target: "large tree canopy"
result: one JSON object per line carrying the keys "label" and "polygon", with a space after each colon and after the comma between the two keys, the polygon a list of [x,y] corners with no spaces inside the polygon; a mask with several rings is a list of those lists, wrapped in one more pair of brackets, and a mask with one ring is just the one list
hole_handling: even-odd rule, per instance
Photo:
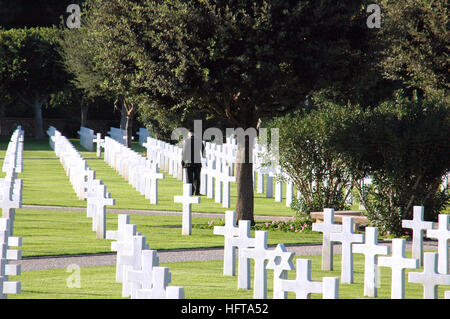
{"label": "large tree canopy", "polygon": [[383,0],[383,22],[380,37],[384,44],[384,56],[381,64],[385,73],[388,78],[401,81],[405,85],[414,89],[418,89],[426,95],[444,97],[449,104],[450,76],[449,70],[450,62],[449,9],[447,0],[430,1],[402,0]]}
{"label": "large tree canopy", "polygon": [[[147,2],[140,12],[145,29],[135,33],[141,48],[143,68],[149,89],[177,101],[183,101],[181,107],[194,107],[220,116],[228,121],[233,128],[256,128],[259,120],[281,115],[302,106],[306,96],[316,90],[327,88],[340,82],[350,81],[354,75],[360,72],[365,58],[364,51],[371,36],[366,26],[365,1],[348,1],[344,2],[326,1],[288,1],[284,0],[258,1],[237,0],[231,1],[162,0]],[[237,171],[238,200],[236,209],[239,219],[253,219],[252,164],[243,160],[246,156],[243,145],[239,144]],[[166,108],[167,104],[155,99],[156,107]],[[254,141],[246,140],[247,146]]]}
{"label": "large tree canopy", "polygon": [[[173,112],[177,114],[186,114],[191,110],[213,115],[225,120],[231,128],[257,128],[260,120],[285,114],[302,106],[307,96],[318,90],[330,88],[349,87],[358,80],[357,75],[364,71],[369,60],[370,44],[375,34],[366,27],[365,0],[354,0],[341,3],[329,0],[320,1],[296,0],[266,0],[258,1],[236,0],[157,0],[153,1],[97,0],[87,0],[82,25],[83,33],[91,42],[93,68],[101,77],[100,88],[117,97],[117,104],[125,107],[131,117],[138,107],[146,114]],[[246,161],[253,138],[248,136],[239,142],[238,161],[236,170],[238,197],[236,209],[239,219],[253,220],[252,162]]]}
{"label": "large tree canopy", "polygon": [[25,104],[33,108],[35,120],[35,137],[39,139],[44,137],[44,133],[42,119],[42,107],[45,101],[50,95],[63,89],[68,78],[67,74],[62,67],[61,62],[61,58],[58,51],[58,41],[60,34],[60,30],[53,28],[34,28],[28,29],[22,29],[0,30],[0,95],[4,96],[8,94],[17,97]]}

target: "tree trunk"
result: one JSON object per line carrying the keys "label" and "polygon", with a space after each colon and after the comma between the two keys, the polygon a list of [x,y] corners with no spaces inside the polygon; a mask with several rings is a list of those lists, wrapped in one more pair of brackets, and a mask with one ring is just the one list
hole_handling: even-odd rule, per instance
{"label": "tree trunk", "polygon": [[127,121],[127,109],[126,109],[124,100],[122,100],[121,103],[121,114],[120,129],[126,129]]}
{"label": "tree trunk", "polygon": [[126,142],[126,146],[130,148],[132,147],[132,136],[133,120],[134,112],[130,113],[127,113],[126,120],[126,125],[125,127],[127,139]]}
{"label": "tree trunk", "polygon": [[82,105],[81,108],[81,118],[80,125],[84,127],[88,127],[87,126],[88,113],[89,105]]}
{"label": "tree trunk", "polygon": [[236,169],[237,195],[236,211],[237,213],[237,220],[250,220],[252,225],[254,225],[254,202],[253,179],[253,164],[249,155],[249,145],[253,145],[249,143],[249,136],[245,136],[245,144],[238,143],[238,147]]}
{"label": "tree trunk", "polygon": [[5,104],[1,104],[0,107],[0,136],[2,132],[2,120],[4,119],[5,115]]}
{"label": "tree trunk", "polygon": [[39,140],[39,139],[43,139],[45,135],[44,134],[43,121],[42,110],[43,100],[36,96],[33,103],[34,121],[34,128],[35,138]]}

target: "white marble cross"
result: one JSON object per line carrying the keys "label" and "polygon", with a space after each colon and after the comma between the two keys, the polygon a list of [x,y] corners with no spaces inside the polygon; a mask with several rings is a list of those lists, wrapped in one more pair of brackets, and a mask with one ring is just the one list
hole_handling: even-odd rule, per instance
{"label": "white marble cross", "polygon": [[330,240],[333,242],[341,242],[342,246],[341,278],[342,283],[353,283],[353,254],[352,247],[353,243],[364,243],[364,234],[357,234],[353,233],[353,217],[346,216],[342,218],[342,232],[338,233],[330,233]]}
{"label": "white marble cross", "polygon": [[97,133],[96,135],[96,139],[93,139],[93,143],[97,143],[96,154],[97,157],[101,157],[101,147],[105,146],[104,145],[105,140],[101,138],[101,133]]}
{"label": "white marble cross", "polygon": [[214,198],[215,190],[215,183],[214,179],[216,178],[216,174],[217,174],[214,168],[215,162],[215,161],[211,159],[207,159],[207,165],[206,169],[207,177],[207,198]]}
{"label": "white marble cross", "polygon": [[288,180],[288,181],[286,185],[286,206],[289,207],[291,206],[293,200],[294,186],[292,180]]}
{"label": "white marble cross", "polygon": [[[115,241],[111,243],[111,250],[117,252],[117,256],[124,255],[129,255],[133,254],[133,238],[137,235],[136,228],[136,224],[127,224],[123,226],[123,230],[119,234],[119,238]],[[117,257],[116,260],[116,282],[123,282],[124,275],[123,266],[117,262]]]}
{"label": "white marble cross", "polygon": [[[21,282],[19,281],[8,281],[8,279],[4,276],[0,276],[0,299],[7,299],[7,295],[10,294],[17,294],[21,292]],[[0,259],[0,268],[4,268],[5,266],[5,259]]]}
{"label": "white marble cross", "polygon": [[0,235],[1,255],[4,260],[4,266],[0,270],[0,277],[4,275],[7,281],[9,275],[15,276],[20,275],[21,271],[21,264],[9,264],[8,261],[11,260],[20,260],[22,257],[22,251],[19,249],[12,249],[8,247],[17,247],[22,246],[22,237],[11,236],[10,231],[10,219],[6,218],[0,218]]}
{"label": "white marble cross", "polygon": [[[8,264],[8,260],[20,260],[22,256],[21,255],[21,250],[16,250],[8,249],[8,243],[0,243],[0,252],[2,257],[0,260],[0,278],[4,280],[4,281],[8,281],[9,275],[20,275],[20,265],[14,264]],[[8,292],[11,293],[18,293],[16,292]],[[1,290],[0,293],[1,296]]]}
{"label": "white marble cross", "polygon": [[174,203],[183,203],[182,218],[182,235],[191,235],[192,223],[192,215],[191,204],[200,204],[200,197],[192,197],[192,184],[183,184],[183,196],[174,196]]}
{"label": "white marble cross", "polygon": [[275,201],[278,202],[282,202],[283,194],[283,181],[281,180],[276,180],[275,183]]}
{"label": "white marble cross", "polygon": [[[202,169],[200,175],[200,194],[203,195],[207,195],[207,191],[208,179],[207,169],[205,168],[206,169]],[[203,164],[202,162],[203,167],[207,167],[206,166],[203,161]]]}
{"label": "white marble cross", "polygon": [[365,227],[365,244],[353,244],[353,252],[356,253],[364,254],[365,258],[364,285],[364,296],[375,297],[377,296],[377,255],[388,255],[390,250],[389,246],[379,245],[378,242],[378,228],[374,227]]}
{"label": "white marble cross", "polygon": [[231,248],[236,247],[238,248],[238,289],[250,289],[250,260],[245,257],[243,253],[243,248],[255,247],[255,238],[250,237],[250,233],[251,221],[247,220],[240,220],[238,228],[238,237],[229,237],[225,239],[226,243],[224,244]]}
{"label": "white marble cross", "polygon": [[381,256],[378,258],[378,262],[379,266],[389,267],[392,269],[391,286],[391,299],[405,299],[405,280],[404,276],[406,268],[418,269],[418,259],[405,258],[405,250],[406,240],[402,239],[396,238],[392,240],[392,256],[389,257]]}
{"label": "white marble cross", "polygon": [[424,222],[424,206],[413,206],[413,220],[402,220],[402,227],[412,229],[413,232],[412,237],[412,258],[415,258],[419,260],[419,266],[423,265],[423,242],[424,230],[433,229],[433,222]]}
{"label": "white marble cross", "polygon": [[424,256],[424,267],[423,272],[409,272],[408,277],[408,281],[414,283],[423,284],[424,292],[423,299],[438,299],[438,285],[450,285],[450,275],[446,274],[439,274],[437,271],[437,266],[438,254],[433,252],[426,252]]}
{"label": "white marble cross", "polygon": [[296,295],[296,299],[309,299],[311,294],[314,293],[321,294],[323,291],[323,283],[319,281],[311,281],[311,259],[296,258],[296,280],[279,279],[279,286],[283,292],[294,292]]}
{"label": "white marble cross", "polygon": [[[159,261],[156,250],[142,250],[141,255],[141,269],[137,270],[127,270],[124,275],[124,282],[128,282],[130,285],[123,285],[122,296],[125,297],[131,297],[131,299],[136,299],[136,291],[139,289],[151,289],[152,283],[152,278],[153,268],[159,265]],[[168,279],[170,283],[170,278],[168,278]],[[126,288],[130,288],[127,291]]]}
{"label": "white marble cross", "polygon": [[153,204],[158,204],[158,179],[163,179],[164,177],[164,173],[160,173],[157,167],[157,163],[153,163],[150,169],[144,172],[145,184],[145,190],[146,198],[150,197],[150,203]]}
{"label": "white marble cross", "polygon": [[222,188],[222,206],[226,208],[230,208],[230,183],[236,181],[236,177],[231,175],[231,167],[224,163],[223,168],[223,170],[221,174]]}
{"label": "white marble cross", "polygon": [[184,299],[184,288],[176,286],[167,286],[170,281],[170,273],[168,267],[154,267],[152,274],[152,280],[153,286],[149,289],[138,289],[136,292],[136,298],[139,299]]}
{"label": "white marble cross", "polygon": [[264,193],[264,184],[265,174],[260,171],[258,171],[257,186],[257,192],[260,193]]}
{"label": "white marble cross", "polygon": [[273,299],[287,299],[287,292],[283,291],[281,288],[279,279],[288,279],[288,271],[295,269],[292,260],[294,253],[292,252],[288,252],[283,243],[278,244],[275,250],[271,250],[268,252],[269,258],[266,268],[274,270],[273,295]]}
{"label": "white marble cross", "polygon": [[312,223],[312,230],[314,231],[323,232],[322,255],[322,270],[333,270],[333,244],[330,240],[330,234],[333,233],[342,231],[342,226],[334,223],[334,209],[330,208],[325,208],[323,214],[323,223]]}
{"label": "white marble cross", "polygon": [[125,225],[129,224],[130,220],[130,216],[127,214],[118,214],[118,227],[116,231],[108,230],[106,232],[106,239],[115,240],[117,241],[121,239],[121,234],[124,234],[125,229]]}
{"label": "white marble cross", "polygon": [[76,192],[79,194],[79,199],[84,200],[85,200],[86,194],[86,193],[91,192],[92,192],[92,187],[96,187],[95,186],[100,184],[100,180],[95,179],[96,174],[95,171],[88,168],[88,169],[82,172],[81,180],[78,186],[79,188],[80,189]]}
{"label": "white marble cross", "polygon": [[450,214],[439,214],[438,221],[439,221],[438,225],[438,229],[427,230],[426,234],[428,238],[434,238],[438,240],[438,255],[439,253],[438,262],[438,272],[442,274],[449,274],[449,249],[450,231],[449,226],[450,218]]}
{"label": "white marble cross", "polygon": [[101,184],[96,187],[95,197],[90,194],[92,193],[88,193],[88,205],[90,204],[94,205],[96,209],[93,216],[93,228],[96,232],[96,238],[105,238],[106,234],[106,205],[115,205],[115,199],[110,198],[110,194],[106,192],[106,185]]}
{"label": "white marble cross", "polygon": [[[5,218],[13,218],[14,213],[14,209],[19,208],[21,208],[21,202],[20,198],[16,198],[13,194],[14,187],[13,183],[12,185],[5,183],[2,188],[1,190],[2,196],[0,200],[0,207],[2,210],[2,216]],[[21,193],[21,188],[20,191]]]}
{"label": "white marble cross", "polygon": [[272,174],[268,174],[267,176],[266,174],[266,198],[272,198],[273,196],[273,176],[270,175]]}
{"label": "white marble cross", "polygon": [[254,299],[267,299],[267,276],[266,261],[270,258],[269,251],[267,248],[268,231],[255,231],[255,244],[254,248],[243,248],[243,256],[249,259],[249,258],[254,259],[254,293],[253,295]]}
{"label": "white marble cross", "polygon": [[225,226],[215,226],[213,232],[214,235],[222,235],[225,237],[224,250],[224,264],[223,275],[228,276],[235,276],[236,253],[235,255],[236,246],[230,246],[230,242],[226,239],[229,238],[234,237],[239,235],[239,229],[236,225],[236,211],[225,211]]}
{"label": "white marble cross", "polygon": [[215,189],[214,197],[215,203],[222,203],[223,188],[222,179],[222,175],[223,175],[222,171],[223,167],[222,166],[222,162],[220,158],[216,158],[216,165],[215,167],[216,169],[213,174],[214,174],[215,182],[214,191]]}
{"label": "white marble cross", "polygon": [[[143,236],[133,236],[132,239],[128,244],[128,251],[124,250],[118,251],[116,261],[116,280],[119,279],[118,281],[123,283],[123,285],[129,285],[131,284],[125,281],[125,273],[129,270],[140,270],[142,266],[141,263],[142,262],[141,255],[142,251],[146,248],[145,237]],[[118,276],[117,271],[122,273]],[[125,291],[129,291],[127,286]]]}

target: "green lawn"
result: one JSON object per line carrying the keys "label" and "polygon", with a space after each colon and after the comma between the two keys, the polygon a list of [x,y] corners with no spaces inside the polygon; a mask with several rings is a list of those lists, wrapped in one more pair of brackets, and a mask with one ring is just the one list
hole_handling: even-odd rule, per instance
{"label": "green lawn", "polygon": [[[86,202],[78,199],[65,173],[61,164],[53,152],[45,149],[40,151],[24,151],[24,171],[20,177],[24,179],[23,204],[28,205],[40,205],[86,207]],[[96,172],[96,178],[103,181],[111,195],[117,201],[113,208],[173,211],[181,211],[181,205],[173,202],[174,195],[182,195],[182,182],[166,173],[164,179],[159,181],[158,188],[158,204],[152,204],[140,194],[121,176],[110,167],[101,159],[97,159],[94,152],[82,152],[82,156],[88,161],[88,166]],[[295,212],[290,207],[286,207],[285,202],[279,203],[272,198],[266,198],[264,194],[255,193],[255,215],[282,216],[294,216]],[[207,212],[222,213],[229,209],[223,207],[212,199],[202,196],[200,205],[192,205],[193,212]],[[237,195],[236,184],[231,183],[231,209],[235,207]],[[73,144],[80,150],[82,149],[76,141],[72,140]],[[286,188],[284,187],[283,191],[285,196]]]}
{"label": "green lawn", "polygon": [[[87,218],[85,212],[26,209],[17,209],[14,228],[16,236],[23,236],[23,257],[36,256],[84,254],[110,252],[110,240],[96,239],[95,232],[91,230],[92,220]],[[25,139],[24,172],[18,176],[23,179],[23,205],[32,205],[75,207],[86,208],[86,201],[78,199],[60,162],[46,142],[38,142],[31,140],[29,144]],[[88,165],[96,171],[96,176],[104,181],[112,197],[116,199],[116,205],[110,207],[134,210],[144,209],[174,211],[181,211],[181,205],[173,203],[173,196],[181,193],[182,182],[166,174],[166,179],[159,182],[159,204],[152,205],[119,175],[102,160],[97,159],[94,152],[85,152],[77,140],[72,140],[73,145],[88,159]],[[215,247],[223,247],[223,236],[214,236],[212,230],[194,228],[191,236],[181,236],[181,216],[163,216],[130,214],[130,220],[146,238],[152,249],[169,249]],[[313,232],[301,234],[271,231],[269,237],[269,244],[286,243],[321,243],[321,234]],[[267,215],[284,215],[293,216],[293,211],[282,203],[276,203],[273,198],[265,198],[263,194],[256,194],[255,207],[261,207],[260,212]],[[200,205],[193,205],[193,211],[222,213],[227,209],[202,195]],[[107,230],[117,229],[117,213],[107,212]],[[193,217],[193,224],[204,224],[208,222],[208,218]],[[232,194],[236,193],[235,186],[232,186]],[[5,142],[0,141],[0,145],[6,146]],[[234,206],[235,194],[231,204]]]}
{"label": "green lawn", "polygon": [[[110,241],[105,239],[97,239],[91,228],[92,223],[85,212],[29,209],[16,209],[14,235],[23,237],[23,257],[38,256],[84,254],[110,252]],[[78,199],[58,159],[48,145],[48,140],[38,142],[31,139],[25,139],[24,164],[24,172],[18,176],[23,179],[23,204],[34,205],[74,207],[86,207],[86,202]],[[72,299],[81,298],[108,299],[121,297],[121,284],[114,281],[115,266],[98,266],[81,268],[82,288],[68,288],[66,282],[70,274],[63,269],[24,272],[19,276],[11,276],[10,280],[18,280],[22,282],[22,293],[18,295],[9,295],[9,298],[68,298]],[[172,274],[172,285],[184,286],[186,298],[252,298],[252,291],[236,290],[237,278],[222,276],[222,261],[211,261],[207,262],[189,262],[162,264],[169,267]],[[167,175],[165,179],[159,182],[159,205],[152,205],[101,159],[97,159],[94,152],[86,152],[75,139],[71,141],[88,161],[89,166],[96,171],[97,177],[103,180],[116,203],[115,208],[181,211],[181,205],[173,203],[173,196],[181,193],[181,182]],[[130,220],[146,238],[150,248],[160,250],[164,249],[218,247],[223,247],[223,237],[214,235],[211,229],[203,229],[193,228],[192,236],[181,236],[181,216],[163,216],[130,214]],[[278,203],[262,194],[255,193],[255,215],[293,216],[294,212],[283,203]],[[287,233],[279,231],[269,231],[269,244],[286,243],[320,243],[322,239],[321,233]],[[355,285],[340,284],[340,298],[361,298],[363,289],[363,255],[355,255]],[[320,269],[320,256],[311,256],[313,268],[312,275],[313,280],[319,280],[324,276],[340,276],[340,255],[335,255],[335,271],[325,272]],[[193,211],[202,212],[223,212],[227,209],[202,195],[201,205],[193,205]],[[390,273],[388,268],[381,268],[382,281],[379,291],[379,298],[390,298]],[[406,298],[422,298],[422,289],[420,285],[407,283]],[[117,214],[109,212],[107,216],[107,229],[117,229]],[[235,206],[236,194],[235,185],[231,186],[231,209]],[[193,224],[208,222],[208,218],[193,217]],[[269,270],[269,299],[272,295],[272,272]],[[0,138],[0,148],[5,150],[8,140]],[[440,299],[450,287],[441,287],[439,291]],[[290,277],[295,278],[295,271],[291,271]],[[0,151],[0,158],[4,156],[4,151]],[[135,145],[138,152],[143,150]],[[313,298],[321,297],[315,294]]]}
{"label": "green lawn", "polygon": [[[85,212],[36,210],[28,209],[18,209],[16,212],[14,229],[15,235],[23,237],[23,257],[38,256],[84,254],[110,252],[110,240],[96,238],[95,232],[91,230],[92,224],[91,219],[86,216]],[[151,249],[169,249],[215,247],[222,247],[224,242],[223,236],[213,235],[212,229],[201,229],[193,228],[191,236],[181,236],[181,216],[163,216],[130,214],[130,222],[137,225],[137,230],[144,235]],[[286,244],[305,243],[320,243],[322,238],[321,233],[311,232],[302,234],[282,231],[271,231],[269,235],[269,244],[276,244],[281,242]],[[107,213],[107,229],[112,230],[117,229],[117,213]],[[208,222],[209,218],[193,218],[193,224],[203,224]]]}
{"label": "green lawn", "polygon": [[[8,296],[12,299],[44,298],[99,299],[121,298],[122,285],[115,282],[115,266],[80,267],[81,288],[68,288],[66,281],[71,274],[64,269],[59,269],[23,272],[21,276],[11,277],[11,280],[20,280],[22,284],[22,294]],[[192,261],[189,262],[164,263],[160,266],[167,266],[172,274],[172,281],[170,285],[184,286],[185,296],[188,299],[242,299],[252,298],[254,290],[237,290],[237,276],[223,276],[223,261]],[[339,284],[339,299],[349,299],[364,298],[363,293],[364,256],[355,253],[354,264],[354,284]],[[340,261],[341,255],[335,255],[334,261],[335,271],[322,271],[320,265],[321,256],[300,257],[312,259],[312,280],[320,281],[325,276],[340,277]],[[378,299],[390,299],[390,268],[380,267],[381,282],[378,289]],[[405,294],[407,299],[421,299],[423,295],[423,290],[421,285],[407,282],[407,270],[406,273],[406,290]],[[268,270],[268,298],[272,298],[273,276],[273,271]],[[450,286],[440,286],[438,292],[439,298],[443,298],[445,290],[449,290]],[[296,275],[295,270],[289,272],[289,279],[294,279]],[[312,298],[322,298],[320,294],[312,294]],[[289,293],[288,298],[295,298],[294,293]],[[422,269],[409,271],[422,271]],[[410,253],[406,254],[410,258]]]}

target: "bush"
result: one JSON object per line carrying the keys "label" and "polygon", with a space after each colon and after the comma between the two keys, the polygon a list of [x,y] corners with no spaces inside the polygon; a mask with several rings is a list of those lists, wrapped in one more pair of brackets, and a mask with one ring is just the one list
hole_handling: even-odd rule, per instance
{"label": "bush", "polygon": [[310,231],[312,230],[312,220],[308,218],[295,218],[290,221],[275,221],[257,222],[252,228],[255,230],[270,230],[290,232],[300,233]]}
{"label": "bush", "polygon": [[353,183],[358,192],[360,200],[365,207],[367,216],[373,225],[379,227],[382,232],[398,235],[403,233],[401,220],[412,218],[413,206],[420,205],[425,207],[425,220],[437,221],[437,216],[449,202],[449,195],[439,190],[442,176],[450,170],[450,147],[449,143],[450,129],[450,108],[444,102],[437,100],[409,99],[398,93],[395,99],[383,103],[373,110],[351,112],[346,120],[340,123],[340,127],[333,131],[331,142],[337,152],[345,156],[345,161],[351,170],[355,181],[359,181],[369,174],[372,178],[372,185],[367,185],[357,182]]}
{"label": "bush", "polygon": [[337,121],[346,116],[346,108],[335,105],[320,105],[317,109],[307,112],[297,112],[275,119],[269,123],[269,127],[279,129],[279,162],[281,167],[293,181],[301,196],[293,202],[292,208],[296,210],[299,217],[303,217],[313,211],[321,211],[325,208],[333,208],[337,210],[346,209],[345,201],[349,193],[351,182],[351,176],[341,155],[330,147],[330,128],[336,125]]}
{"label": "bush", "polygon": [[[312,220],[308,218],[293,218],[292,220],[284,221],[274,221],[256,222],[254,226],[251,227],[252,230],[264,230],[292,232],[299,233],[311,231],[312,227]],[[212,219],[206,224],[194,224],[193,227],[199,229],[212,229],[216,226],[225,226],[225,219]]]}

